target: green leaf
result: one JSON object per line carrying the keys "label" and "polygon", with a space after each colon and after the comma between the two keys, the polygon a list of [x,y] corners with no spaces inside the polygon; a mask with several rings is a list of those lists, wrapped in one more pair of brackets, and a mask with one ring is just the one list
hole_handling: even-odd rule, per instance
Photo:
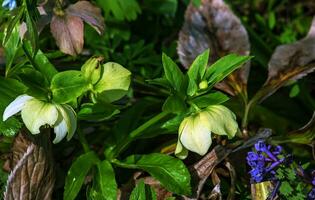
{"label": "green leaf", "polygon": [[239,68],[246,62],[252,58],[251,56],[240,56],[235,54],[231,54],[221,58],[209,67],[206,71],[206,73],[205,77],[208,81],[210,87],[221,81],[227,76],[235,70]]}
{"label": "green leaf", "polygon": [[[19,29],[19,25],[17,24],[12,30],[12,31],[8,37],[8,41],[5,43],[4,44],[5,55],[6,63],[6,75],[8,74],[9,70],[10,70],[16,54],[18,49],[20,45]],[[8,31],[7,29],[7,33],[8,35]]]}
{"label": "green leaf", "polygon": [[29,35],[29,39],[31,43],[33,51],[33,55],[37,55],[36,54],[38,50],[39,44],[39,38],[38,34],[37,27],[34,20],[31,15],[30,11],[27,8],[25,14],[26,21],[27,31]]}
{"label": "green leaf", "polygon": [[115,174],[110,162],[106,160],[103,161],[97,164],[97,171],[96,180],[99,186],[100,192],[101,192],[104,199],[109,200],[116,200],[117,198],[117,184],[115,178]]}
{"label": "green leaf", "polygon": [[70,102],[71,101],[84,94],[88,89],[88,84],[81,71],[70,70],[68,71],[60,72],[53,77],[51,84],[51,89],[53,97],[53,100],[57,103],[61,104]]}
{"label": "green leaf", "polygon": [[20,121],[13,117],[11,117],[11,118],[5,121],[6,122],[0,121],[0,133],[4,135],[4,136],[11,137],[15,136],[16,133],[21,129],[23,125]]}
{"label": "green leaf", "polygon": [[173,132],[177,133],[180,123],[182,122],[185,117],[185,114],[180,114],[178,115],[162,124],[161,128],[170,130],[171,131],[175,131]]}
{"label": "green leaf", "polygon": [[168,97],[163,105],[162,110],[165,111],[172,113],[180,113],[186,110],[186,105],[184,101],[177,95],[172,95]]}
{"label": "green leaf", "polygon": [[28,87],[28,89],[26,93],[31,96],[35,97],[38,99],[46,100],[48,96],[49,83],[48,82],[46,78],[38,71],[32,68],[25,68],[21,70],[20,71],[19,76],[24,85]]}
{"label": "green leaf", "polygon": [[209,57],[209,49],[207,49],[195,59],[189,68],[188,72],[187,73],[189,77],[197,83],[197,81],[201,81],[206,71],[207,66]]}
{"label": "green leaf", "polygon": [[35,64],[36,64],[35,68],[41,72],[47,79],[50,83],[52,79],[58,72],[54,66],[51,63],[45,55],[41,50],[38,50],[36,55],[34,59]]}
{"label": "green leaf", "polygon": [[20,123],[20,121],[13,117],[5,121],[2,120],[3,113],[6,107],[19,95],[25,92],[27,88],[21,83],[17,80],[0,77],[0,86],[1,84],[0,91],[0,134],[2,134],[8,136],[14,136],[20,129],[22,125],[22,123]]}
{"label": "green leaf", "polygon": [[92,166],[96,164],[99,160],[95,153],[93,152],[88,152],[78,157],[72,164],[70,168],[66,177],[65,183],[64,198],[66,200],[74,200],[77,195],[79,192],[83,184],[85,177],[88,173]]}
{"label": "green leaf", "polygon": [[81,108],[78,114],[78,118],[81,120],[88,120],[97,121],[101,121],[109,119],[120,112],[117,108],[117,107],[110,104],[104,103],[95,103],[97,104],[89,103],[84,103],[86,104],[82,104]]}
{"label": "green leaf", "polygon": [[146,185],[145,185],[143,180],[141,180],[133,190],[130,196],[129,200],[156,200],[157,198],[156,192],[150,186]]}
{"label": "green leaf", "polygon": [[123,167],[135,169],[141,169],[148,172],[151,176],[160,181],[163,186],[168,190],[177,194],[189,195],[191,193],[190,180],[190,175],[188,170],[182,161],[167,155],[156,153],[145,155],[133,155],[128,157],[124,163],[120,163],[120,166]]}
{"label": "green leaf", "polygon": [[178,0],[147,0],[143,2],[144,6],[152,12],[160,15],[164,15],[174,17],[176,13],[178,5]]}
{"label": "green leaf", "polygon": [[169,57],[165,54],[163,52],[162,57],[163,66],[166,78],[172,86],[176,91],[181,92],[181,87],[183,83],[184,77],[183,73],[181,71],[174,61]]}
{"label": "green leaf", "polygon": [[280,186],[279,190],[281,194],[285,196],[289,196],[293,191],[293,189],[287,181],[283,181]]}
{"label": "green leaf", "polygon": [[291,98],[296,97],[300,92],[300,88],[298,84],[294,84],[290,91],[289,96]]}
{"label": "green leaf", "polygon": [[192,102],[198,106],[199,108],[203,108],[208,106],[210,105],[214,105],[221,104],[229,100],[229,97],[223,93],[221,92],[213,92],[215,93],[210,93],[200,96],[197,97],[192,100]]}
{"label": "green leaf", "polygon": [[187,93],[189,96],[193,96],[197,91],[199,82],[201,82],[205,73],[207,67],[209,56],[209,50],[210,49],[206,50],[195,59],[189,69],[187,73],[189,80],[188,86]]}
{"label": "green leaf", "polygon": [[126,20],[131,21],[136,19],[138,14],[141,13],[141,10],[139,5],[137,1],[135,0],[114,0],[116,1],[110,0],[97,0],[97,2],[101,7],[104,11],[106,16],[108,16],[112,14],[116,19],[122,21],[122,20]]}

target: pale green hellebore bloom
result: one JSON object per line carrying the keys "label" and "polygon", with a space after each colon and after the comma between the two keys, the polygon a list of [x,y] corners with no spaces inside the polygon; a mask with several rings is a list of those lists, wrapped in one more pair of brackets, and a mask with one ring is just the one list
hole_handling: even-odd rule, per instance
{"label": "pale green hellebore bloom", "polygon": [[237,131],[238,126],[236,120],[234,113],[224,106],[220,105],[212,105],[197,113],[185,118],[181,123],[179,129],[179,136],[178,141],[175,152],[176,156],[182,159],[186,158],[188,154],[187,149],[200,155],[205,155],[212,143],[211,133],[213,132],[218,135],[226,135],[230,138],[234,137]]}
{"label": "pale green hellebore bloom", "polygon": [[10,117],[16,114],[21,111],[21,116],[24,123],[28,130],[33,134],[40,134],[40,127],[44,125],[48,125],[54,129],[56,136],[53,143],[59,143],[67,134],[67,139],[70,140],[75,132],[77,126],[76,115],[75,111],[73,110],[71,106],[65,104],[61,105],[41,101],[35,98],[24,94],[19,96],[12,102],[7,106],[3,114],[3,121],[5,121]]}

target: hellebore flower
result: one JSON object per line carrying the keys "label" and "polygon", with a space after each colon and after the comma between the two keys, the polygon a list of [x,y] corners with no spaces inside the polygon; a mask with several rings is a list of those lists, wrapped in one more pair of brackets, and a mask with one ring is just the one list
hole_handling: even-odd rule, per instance
{"label": "hellebore flower", "polygon": [[24,123],[28,130],[33,134],[40,134],[40,127],[44,125],[48,125],[54,129],[56,136],[53,143],[57,143],[61,141],[66,135],[68,132],[67,139],[69,140],[71,139],[76,129],[77,124],[76,119],[76,114],[72,107],[66,104],[60,105],[52,103],[45,102],[24,94],[19,96],[12,102],[7,106],[3,114],[3,121],[16,114],[21,111],[21,116]]}
{"label": "hellebore flower", "polygon": [[227,108],[221,105],[212,105],[203,110],[198,112],[190,116],[185,118],[181,123],[179,129],[179,137],[175,153],[179,158],[183,159],[187,156],[188,150],[202,155],[206,154],[212,142],[211,135],[212,132],[218,135],[226,135],[230,138],[234,137],[238,127],[235,115]]}
{"label": "hellebore flower", "polygon": [[5,8],[6,8],[10,10],[14,10],[12,9],[16,8],[17,4],[16,5],[16,0],[4,0],[2,4],[2,7]]}

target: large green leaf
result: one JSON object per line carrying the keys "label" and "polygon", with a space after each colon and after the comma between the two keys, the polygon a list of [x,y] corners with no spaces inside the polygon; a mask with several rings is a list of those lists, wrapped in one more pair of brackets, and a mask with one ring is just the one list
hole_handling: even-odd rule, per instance
{"label": "large green leaf", "polygon": [[172,113],[180,113],[186,110],[186,105],[183,99],[182,99],[177,95],[172,95],[168,97],[163,105],[162,110],[165,111]]}
{"label": "large green leaf", "polygon": [[47,79],[50,82],[52,80],[53,76],[57,74],[58,72],[54,66],[51,63],[45,55],[41,50],[38,50],[36,55],[34,59],[35,64],[36,64],[35,68],[41,72]]}
{"label": "large green leaf", "polygon": [[51,84],[51,89],[54,101],[61,104],[70,102],[74,100],[78,97],[84,94],[88,89],[88,83],[84,77],[81,71],[70,70],[68,71],[60,72],[53,77]]}
{"label": "large green leaf", "polygon": [[157,198],[156,192],[149,186],[144,184],[144,182],[142,179],[136,186],[133,190],[130,196],[129,200],[156,200]]}
{"label": "large green leaf", "polygon": [[182,161],[180,160],[164,154],[154,153],[153,154],[143,155],[133,155],[128,157],[125,162],[119,163],[121,167],[136,169],[141,169],[148,172],[152,176],[161,182],[162,185],[168,190],[177,194],[182,194],[187,195],[191,193],[190,180],[190,175],[188,170]]}
{"label": "large green leaf", "polygon": [[99,121],[110,119],[113,116],[119,113],[120,112],[117,108],[116,106],[110,104],[104,103],[97,103],[95,104],[91,103],[87,103],[82,105],[80,110],[78,114],[78,118],[82,120],[86,120]]}
{"label": "large green leaf", "polygon": [[246,62],[251,59],[251,56],[240,56],[235,54],[231,54],[221,58],[218,60],[207,69],[205,77],[208,81],[209,85],[212,86],[224,79],[227,76],[232,72],[237,69],[241,67]]}
{"label": "large green leaf", "polygon": [[[8,37],[8,41],[5,43],[4,44],[5,53],[6,63],[6,75],[7,75],[12,65],[18,49],[20,45],[19,29],[19,25],[16,25],[12,30],[12,31]],[[7,33],[8,35],[8,32]]]}
{"label": "large green leaf", "polygon": [[181,87],[183,83],[184,79],[184,75],[183,74],[179,68],[173,60],[165,54],[163,52],[162,58],[163,66],[166,78],[172,86],[176,91],[181,92]]}
{"label": "large green leaf", "polygon": [[66,200],[74,200],[77,195],[79,192],[83,184],[85,178],[92,166],[96,164],[99,160],[95,153],[93,152],[89,152],[82,155],[75,160],[72,164],[70,168],[66,177],[65,183],[64,198]]}
{"label": "large green leaf", "polygon": [[229,97],[223,93],[221,92],[212,92],[214,93],[210,93],[200,96],[199,96],[193,99],[192,102],[198,106],[199,108],[203,108],[208,106],[210,105],[214,105],[223,103],[228,100],[229,100]]}
{"label": "large green leaf", "polygon": [[116,200],[117,198],[117,184],[115,178],[115,174],[113,169],[109,161],[105,160],[97,164],[97,173],[96,177],[95,177],[99,187],[101,193],[104,199],[109,200]]}

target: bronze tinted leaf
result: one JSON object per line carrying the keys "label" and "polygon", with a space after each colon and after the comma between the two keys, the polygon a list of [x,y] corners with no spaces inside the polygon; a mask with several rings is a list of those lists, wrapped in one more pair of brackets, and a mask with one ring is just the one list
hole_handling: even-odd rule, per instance
{"label": "bronze tinted leaf", "polygon": [[291,80],[296,80],[301,78],[305,76],[315,70],[315,16],[307,36],[300,40],[291,44],[287,44],[278,46],[272,56],[269,62],[268,71],[268,78],[261,90],[256,93],[255,97],[255,101],[262,101]]}
{"label": "bronze tinted leaf", "polygon": [[86,1],[78,1],[78,2],[69,6],[66,10],[66,12],[70,15],[79,17],[94,28],[99,34],[102,34],[104,31],[105,26],[103,17],[102,16],[101,9],[91,4],[90,2]]}
{"label": "bronze tinted leaf", "polygon": [[[178,54],[181,62],[185,68],[188,68],[194,59],[205,50],[209,47],[211,56],[208,63],[212,63],[221,57],[230,53],[234,53],[242,55],[248,55],[250,48],[248,36],[246,31],[237,16],[235,16],[228,6],[221,0],[202,0],[201,6],[197,8],[190,4],[185,15],[185,22],[179,35]],[[225,80],[216,86],[217,87],[232,95],[235,95],[244,91],[245,93],[250,64],[249,63],[242,68],[234,72]]]}
{"label": "bronze tinted leaf", "polygon": [[37,136],[33,136],[23,131],[15,138],[14,143],[12,149],[12,158],[11,162],[12,166],[12,170],[8,178],[4,200],[50,200],[51,198],[55,180],[54,167],[52,159],[50,142],[49,139],[49,129],[46,129]]}
{"label": "bronze tinted leaf", "polygon": [[83,27],[84,29],[83,21],[79,17],[66,14],[62,15],[64,16],[60,16],[54,15],[51,22],[50,26],[52,34],[55,39],[57,44],[61,51],[67,54],[73,55],[73,56],[78,54],[82,52],[84,41],[83,35],[84,33]]}

